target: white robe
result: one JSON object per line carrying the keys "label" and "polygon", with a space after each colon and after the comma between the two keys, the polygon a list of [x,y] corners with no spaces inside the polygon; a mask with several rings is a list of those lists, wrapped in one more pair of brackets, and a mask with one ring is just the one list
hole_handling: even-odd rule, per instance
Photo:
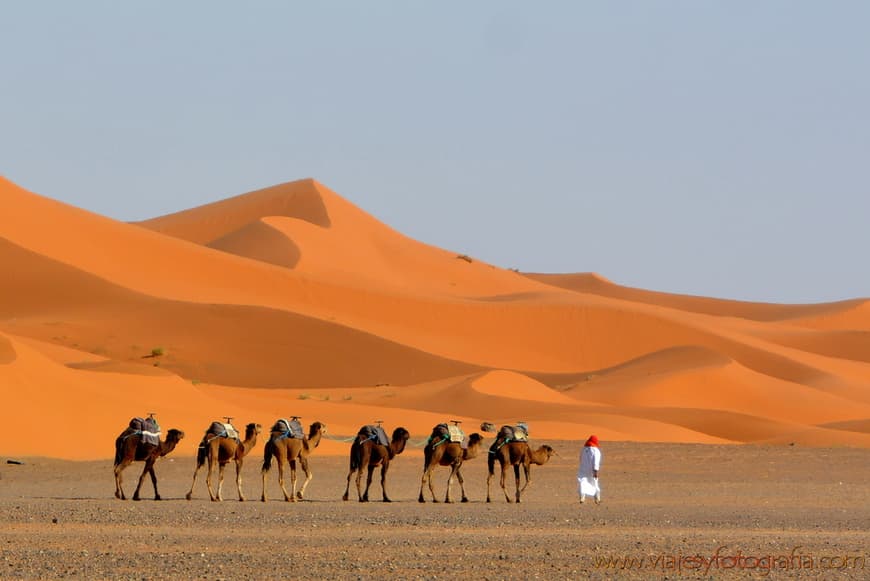
{"label": "white robe", "polygon": [[598,447],[590,446],[585,446],[581,449],[580,456],[580,463],[577,476],[578,484],[578,492],[581,497],[590,496],[594,497],[600,494],[601,490],[598,478],[593,476],[593,470],[600,470],[602,454]]}

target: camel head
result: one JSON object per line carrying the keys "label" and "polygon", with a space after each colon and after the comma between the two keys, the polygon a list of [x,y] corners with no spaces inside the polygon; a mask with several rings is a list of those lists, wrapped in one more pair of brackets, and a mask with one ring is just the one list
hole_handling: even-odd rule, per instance
{"label": "camel head", "polygon": [[249,439],[252,435],[258,435],[261,433],[262,425],[255,423],[250,423],[246,425],[245,439]]}
{"label": "camel head", "polygon": [[544,444],[536,451],[535,455],[538,456],[538,460],[537,464],[543,465],[555,454],[555,450],[551,446]]}
{"label": "camel head", "polygon": [[398,427],[393,431],[390,449],[394,455],[401,454],[404,450],[407,441],[410,437],[410,433],[403,427]]}
{"label": "camel head", "polygon": [[484,439],[484,437],[478,433],[474,432],[469,436],[468,447],[472,447],[480,445]]}
{"label": "camel head", "polygon": [[170,453],[184,436],[184,432],[177,429],[170,429],[167,433],[166,440],[159,445],[158,452],[160,456],[165,456]]}
{"label": "camel head", "polygon": [[474,432],[469,437],[467,447],[463,449],[462,454],[463,460],[469,460],[475,458],[479,451],[480,446],[484,439],[484,437],[478,433]]}
{"label": "camel head", "polygon": [[[321,435],[321,436],[327,433],[327,429],[326,425],[318,421],[316,421],[311,424],[308,437],[309,440],[314,440],[315,436]],[[315,447],[319,446],[320,438],[315,439]]]}

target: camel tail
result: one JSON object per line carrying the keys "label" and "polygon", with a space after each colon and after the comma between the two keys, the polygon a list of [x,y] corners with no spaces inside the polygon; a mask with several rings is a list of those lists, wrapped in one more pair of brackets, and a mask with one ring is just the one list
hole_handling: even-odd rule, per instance
{"label": "camel tail", "polygon": [[197,456],[197,466],[203,465],[207,459],[208,447],[204,439],[198,447]]}
{"label": "camel tail", "polygon": [[362,461],[362,447],[359,443],[359,439],[352,444],[350,456],[350,471],[354,471],[360,469]]}
{"label": "camel tail", "polygon": [[271,469],[272,458],[273,454],[273,444],[271,440],[269,440],[264,447],[264,458],[261,471],[265,472]]}
{"label": "camel tail", "polygon": [[119,438],[115,443],[115,450],[114,465],[117,466],[123,461],[123,440]]}

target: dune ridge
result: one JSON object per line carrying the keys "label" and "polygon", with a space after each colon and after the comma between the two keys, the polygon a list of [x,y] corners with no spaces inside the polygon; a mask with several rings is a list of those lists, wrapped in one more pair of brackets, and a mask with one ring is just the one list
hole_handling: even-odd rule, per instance
{"label": "dune ridge", "polygon": [[[264,424],[291,414],[320,419],[345,435],[378,418],[406,426],[416,438],[428,434],[433,424],[459,418],[469,432],[481,422],[529,422],[535,438],[581,439],[594,431],[601,439],[869,446],[866,424],[870,419],[870,304],[865,298],[811,305],[778,305],[676,295],[620,286],[599,275],[518,273],[407,237],[313,179],[289,182],[137,223],[120,222],[37,195],[0,177],[0,261],[13,275],[0,278],[0,387],[23,400],[21,410],[0,410],[0,420],[25,435],[10,453],[82,458],[107,457],[112,439],[131,416],[158,410],[163,425],[197,432],[223,414]],[[76,451],[54,450],[31,418],[60,420],[72,414],[88,414],[96,439]],[[332,441],[325,452],[346,453],[346,448]]]}

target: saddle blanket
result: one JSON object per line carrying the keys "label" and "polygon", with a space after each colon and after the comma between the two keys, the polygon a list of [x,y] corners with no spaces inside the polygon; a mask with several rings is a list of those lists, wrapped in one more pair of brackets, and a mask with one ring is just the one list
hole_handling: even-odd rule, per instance
{"label": "saddle blanket", "polygon": [[234,426],[229,423],[225,423],[214,421],[207,431],[207,436],[218,437],[222,437],[239,440],[239,433]]}
{"label": "saddle blanket", "polygon": [[390,441],[385,431],[382,426],[367,425],[362,427],[358,433],[358,436],[362,436],[366,440],[374,440],[379,444],[385,446],[390,446]]}
{"label": "saddle blanket", "polygon": [[451,442],[463,442],[465,439],[465,435],[459,426],[455,425],[448,425],[448,431]]}
{"label": "saddle blanket", "polygon": [[277,421],[270,431],[275,432],[281,432],[284,437],[300,439],[304,439],[305,435],[302,423],[295,419],[291,420],[284,419],[282,418]]}
{"label": "saddle blanket", "polygon": [[137,434],[141,436],[141,442],[146,444],[155,445],[161,444],[159,440],[161,433],[159,423],[153,418],[147,418],[133,417],[129,423],[129,429],[133,430],[132,435]]}

